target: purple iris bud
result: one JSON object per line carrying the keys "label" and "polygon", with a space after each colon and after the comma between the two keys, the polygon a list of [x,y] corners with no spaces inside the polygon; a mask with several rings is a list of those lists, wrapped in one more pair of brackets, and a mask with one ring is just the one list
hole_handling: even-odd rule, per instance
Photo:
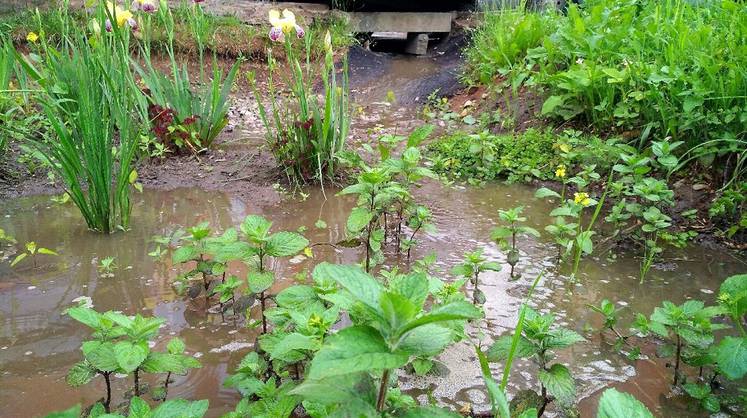
{"label": "purple iris bud", "polygon": [[204,0],[193,0],[193,2],[198,4],[204,2]]}
{"label": "purple iris bud", "polygon": [[134,18],[130,18],[127,20],[127,24],[134,30],[137,30],[138,28],[138,23]]}
{"label": "purple iris bud", "polygon": [[295,25],[295,29],[297,37],[298,38],[302,38],[305,36],[305,32],[303,28],[301,26],[297,25]]}
{"label": "purple iris bud", "polygon": [[156,11],[156,5],[148,2],[146,2],[142,4],[141,8],[143,12],[148,13],[152,13]]}
{"label": "purple iris bud", "polygon": [[272,41],[277,42],[281,41],[284,39],[284,35],[281,28],[277,27],[272,27],[269,32],[269,36]]}
{"label": "purple iris bud", "polygon": [[113,28],[111,21],[108,18],[105,22],[105,28],[106,32],[112,32]]}

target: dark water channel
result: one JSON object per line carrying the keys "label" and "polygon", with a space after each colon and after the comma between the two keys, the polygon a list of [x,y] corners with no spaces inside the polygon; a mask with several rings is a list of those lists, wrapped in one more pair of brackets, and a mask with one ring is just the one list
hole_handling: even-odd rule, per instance
{"label": "dark water channel", "polygon": [[[79,344],[88,336],[86,328],[61,313],[81,296],[91,297],[96,310],[119,310],[127,314],[157,315],[166,318],[157,347],[176,334],[186,341],[188,353],[198,357],[204,367],[176,380],[168,396],[210,400],[210,416],[218,416],[232,408],[240,398],[236,392],[222,387],[222,382],[251,347],[255,331],[207,312],[175,295],[169,283],[179,272],[166,260],[155,260],[147,254],[155,247],[150,237],[207,220],[218,230],[238,225],[246,215],[257,213],[272,219],[277,230],[295,230],[304,225],[310,242],[337,242],[344,239],[345,222],[353,201],[312,190],[305,200],[288,197],[275,206],[260,208],[229,195],[184,188],[170,192],[147,191],[135,198],[132,231],[105,236],[89,232],[74,206],[53,204],[46,195],[0,202],[0,226],[22,243],[30,241],[59,251],[60,257],[44,256],[9,268],[14,250],[4,247],[0,268],[0,417],[32,417],[77,403],[90,404],[103,394],[102,379],[76,390],[64,383],[68,368],[81,359]],[[670,372],[656,360],[627,361],[594,333],[584,333],[585,325],[600,326],[586,305],[607,298],[626,308],[623,316],[629,320],[635,311],[648,313],[664,299],[679,303],[694,297],[712,303],[722,278],[745,270],[745,266],[727,253],[694,246],[666,256],[675,260],[652,272],[644,284],[637,283],[638,261],[623,254],[613,261],[586,260],[577,283],[571,286],[555,264],[555,247],[543,240],[523,239],[520,243],[522,262],[517,266],[523,278],[509,283],[507,270],[482,276],[483,288],[487,295],[486,319],[475,324],[468,333],[490,340],[515,324],[518,306],[530,283],[543,269],[547,273],[532,302],[539,310],[556,312],[560,324],[581,332],[589,340],[561,353],[561,361],[568,363],[579,378],[581,401],[582,416],[593,416],[595,392],[611,384],[633,393],[661,416],[698,416],[686,403],[666,397]],[[546,203],[533,199],[533,189],[521,186],[490,185],[484,188],[449,188],[429,183],[417,195],[432,208],[438,232],[422,237],[413,258],[436,252],[439,267],[446,271],[466,252],[482,246],[491,260],[505,261],[505,255],[489,239],[490,230],[497,220],[497,210],[523,204],[530,223],[540,230],[549,221]],[[478,410],[486,410],[486,397],[472,347],[466,341],[448,349],[439,359],[448,371],[443,376],[415,377],[400,373],[401,386],[426,401],[428,392],[440,402],[458,407],[468,401]],[[360,260],[361,250],[316,246],[314,260],[300,257],[272,266],[282,280],[273,291],[293,283],[291,277],[322,260],[350,263]],[[528,363],[519,363],[511,377],[511,391],[534,385]],[[117,257],[114,277],[102,278],[96,268],[98,261],[107,256]],[[402,264],[406,261],[392,255],[387,261],[388,265]],[[115,378],[116,388],[124,388],[132,382]],[[327,222],[326,230],[313,227],[318,218]]]}

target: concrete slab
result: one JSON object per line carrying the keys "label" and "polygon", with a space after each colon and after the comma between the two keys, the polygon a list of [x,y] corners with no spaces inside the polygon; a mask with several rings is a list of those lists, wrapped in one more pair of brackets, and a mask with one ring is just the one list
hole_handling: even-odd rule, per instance
{"label": "concrete slab", "polygon": [[411,33],[444,32],[450,32],[452,21],[454,14],[450,12],[425,12],[421,13],[399,12],[356,12],[349,13],[351,26],[354,32],[407,32]]}
{"label": "concrete slab", "polygon": [[423,55],[427,54],[429,38],[427,34],[422,33],[418,34],[411,34],[408,36],[408,40],[405,46],[405,52],[410,54],[419,55]]}

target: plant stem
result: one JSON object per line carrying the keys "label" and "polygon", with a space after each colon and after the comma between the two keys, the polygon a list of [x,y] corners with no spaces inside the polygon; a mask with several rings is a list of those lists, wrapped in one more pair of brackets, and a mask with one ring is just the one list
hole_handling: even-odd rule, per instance
{"label": "plant stem", "polygon": [[681,338],[678,333],[677,336],[677,341],[675,359],[675,364],[673,384],[674,385],[676,386],[678,382],[680,362],[681,350],[682,345],[681,342]]}
{"label": "plant stem", "polygon": [[106,400],[104,404],[105,410],[108,414],[110,412],[111,392],[110,372],[104,372],[103,374],[105,379],[106,385]]}
{"label": "plant stem", "polygon": [[139,396],[140,394],[139,381],[139,368],[136,368],[134,372],[134,388],[135,396]]}
{"label": "plant stem", "polygon": [[382,412],[384,409],[385,405],[389,379],[390,374],[390,370],[386,369],[383,373],[378,394],[377,403],[377,411]]}
{"label": "plant stem", "polygon": [[165,402],[167,398],[168,392],[168,387],[169,385],[172,372],[168,372],[167,375],[166,379],[164,383],[164,396],[163,401]]}
{"label": "plant stem", "polygon": [[260,294],[261,308],[261,312],[263,329],[263,333],[267,333],[267,321],[265,315],[265,304],[266,300],[264,291],[263,290]]}

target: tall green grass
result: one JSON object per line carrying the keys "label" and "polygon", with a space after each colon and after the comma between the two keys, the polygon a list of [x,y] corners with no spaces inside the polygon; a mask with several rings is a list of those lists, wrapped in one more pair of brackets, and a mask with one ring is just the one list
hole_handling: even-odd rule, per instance
{"label": "tall green grass", "polygon": [[[139,128],[146,114],[144,100],[135,82],[129,60],[129,33],[115,24],[113,32],[87,37],[72,26],[71,21],[61,14],[62,26],[69,28],[63,31],[62,45],[58,50],[42,39],[38,65],[17,52],[16,57],[31,78],[39,84],[42,93],[38,100],[56,136],[52,140],[30,139],[33,144],[49,161],[52,167],[63,181],[65,189],[81,212],[89,228],[106,233],[128,227],[131,208],[129,194],[137,175],[133,168],[133,161],[139,138]],[[102,23],[106,18],[116,21],[109,11],[100,6],[95,18]]]}
{"label": "tall green grass", "polygon": [[[581,5],[571,5],[565,15],[553,11],[541,12],[516,9],[488,12],[482,25],[475,33],[467,57],[466,75],[472,80],[487,83],[500,76],[508,77],[514,85],[524,84],[545,95],[542,113],[548,117],[574,121],[602,132],[623,131],[638,139],[638,147],[643,148],[652,140],[669,136],[686,142],[690,148],[711,140],[745,139],[747,122],[747,3],[730,0],[698,2],[678,0],[590,0]],[[713,142],[712,152],[718,151],[717,142]]]}

